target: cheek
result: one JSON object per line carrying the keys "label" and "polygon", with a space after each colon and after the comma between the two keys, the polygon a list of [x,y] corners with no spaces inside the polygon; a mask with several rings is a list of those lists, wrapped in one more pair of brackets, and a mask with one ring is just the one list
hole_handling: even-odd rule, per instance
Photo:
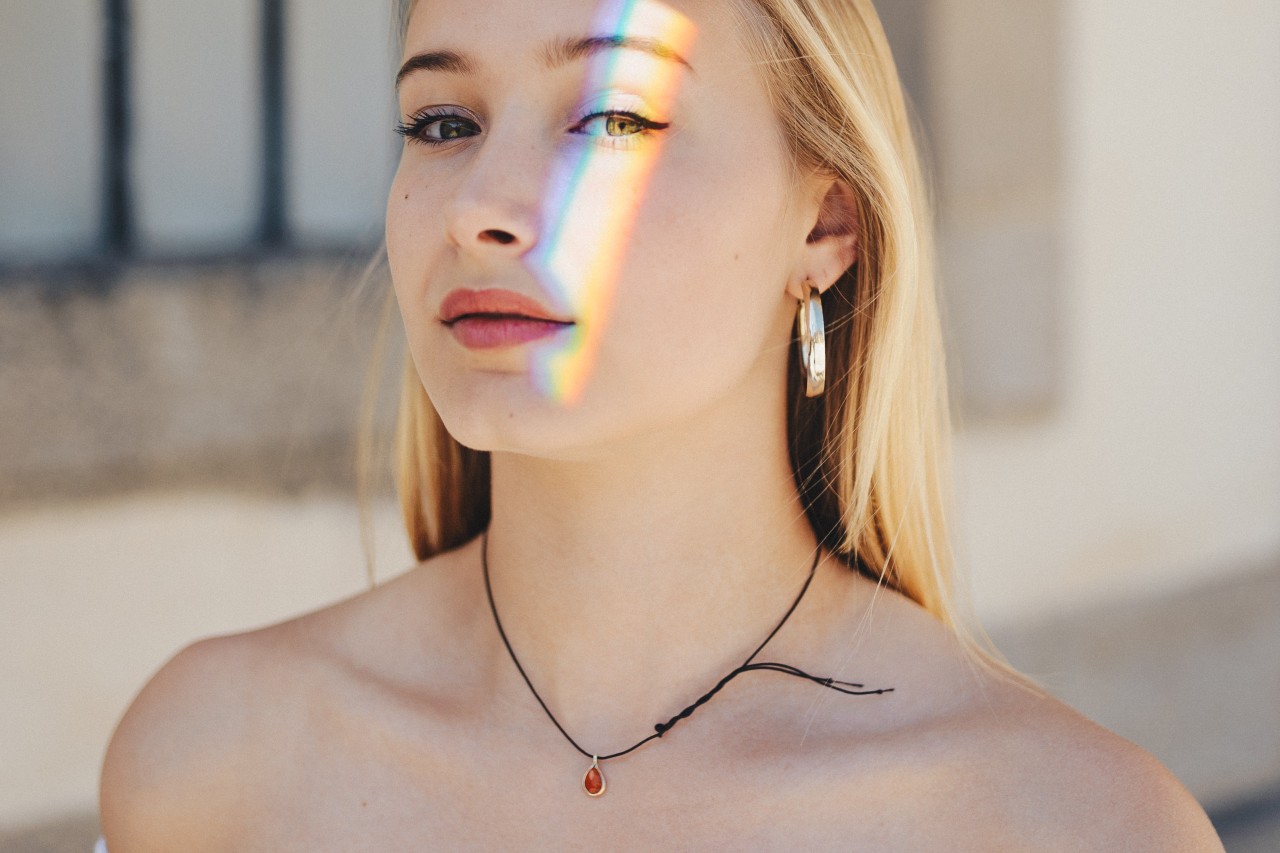
{"label": "cheek", "polygon": [[388,266],[410,354],[425,385],[430,389],[438,378],[431,375],[433,367],[440,360],[431,354],[440,350],[439,331],[436,327],[433,305],[428,300],[432,269],[438,266],[443,224],[431,211],[439,209],[421,176],[402,164],[394,177],[387,200],[385,232]]}
{"label": "cheek", "polygon": [[416,247],[421,251],[421,244],[407,238],[420,226],[416,207],[421,204],[420,187],[416,186],[408,169],[402,164],[396,173],[389,191],[385,214],[385,224],[388,259],[393,269],[413,266]]}
{"label": "cheek", "polygon": [[430,188],[431,184],[403,164],[393,180],[386,207],[385,228],[387,255],[393,285],[407,324],[420,319],[417,315],[423,310],[431,271],[439,262],[438,254],[444,244],[444,224],[437,213],[440,209],[439,201]]}
{"label": "cheek", "polygon": [[620,259],[613,313],[614,332],[609,342],[627,348],[629,360],[651,375],[662,377],[702,375],[707,382],[723,382],[729,373],[744,371],[761,348],[775,343],[778,311],[784,292],[786,267],[777,215],[784,187],[780,169],[760,168],[764,153],[744,146],[727,153],[722,146],[711,146],[703,156],[673,156],[656,168],[639,198],[631,230]]}

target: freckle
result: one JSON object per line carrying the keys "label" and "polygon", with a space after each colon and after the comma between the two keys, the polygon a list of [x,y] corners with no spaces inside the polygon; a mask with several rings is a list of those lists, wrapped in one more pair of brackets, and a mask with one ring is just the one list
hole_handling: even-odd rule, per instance
{"label": "freckle", "polygon": [[367,805],[367,801],[362,801],[361,803],[362,807],[368,806]]}
{"label": "freckle", "polygon": [[407,200],[409,199],[409,194],[405,194],[404,199]]}

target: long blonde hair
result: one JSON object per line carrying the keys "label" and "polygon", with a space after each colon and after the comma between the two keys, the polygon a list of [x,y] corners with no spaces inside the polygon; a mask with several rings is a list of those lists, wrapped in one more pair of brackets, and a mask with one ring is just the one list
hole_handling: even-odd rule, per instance
{"label": "long blonde hair", "polygon": [[[823,397],[805,398],[797,361],[787,379],[789,454],[801,498],[818,540],[844,560],[918,603],[973,645],[968,613],[959,618],[947,519],[952,505],[950,427],[941,326],[934,284],[931,204],[897,71],[882,26],[870,0],[734,0],[745,44],[759,66],[786,138],[793,176],[809,169],[847,181],[856,191],[859,230],[857,260],[823,296],[826,319],[827,388]],[[395,472],[404,526],[419,561],[462,544],[482,531],[490,519],[488,454],[462,446],[448,433],[426,394],[410,358],[405,358],[395,441]],[[416,0],[400,5],[401,36]]]}

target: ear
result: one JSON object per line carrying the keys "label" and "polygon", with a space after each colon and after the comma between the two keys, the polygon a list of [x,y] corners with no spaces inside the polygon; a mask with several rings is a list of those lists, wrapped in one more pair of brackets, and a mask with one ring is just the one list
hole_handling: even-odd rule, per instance
{"label": "ear", "polygon": [[824,292],[856,261],[860,226],[856,192],[846,181],[837,177],[825,177],[818,181],[815,196],[821,200],[817,205],[812,227],[800,252],[796,268],[785,289],[798,300],[802,298],[801,284],[807,277],[820,292]]}

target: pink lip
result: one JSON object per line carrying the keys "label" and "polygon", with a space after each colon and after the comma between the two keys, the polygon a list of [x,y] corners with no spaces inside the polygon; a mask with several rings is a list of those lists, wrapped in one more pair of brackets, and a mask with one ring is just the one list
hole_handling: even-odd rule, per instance
{"label": "pink lip", "polygon": [[573,323],[564,323],[519,317],[477,316],[464,316],[447,325],[457,340],[470,349],[489,349],[515,345],[539,339],[573,327]]}
{"label": "pink lip", "polygon": [[472,349],[490,349],[521,344],[554,334],[573,325],[571,320],[556,316],[534,299],[509,290],[495,288],[477,291],[460,288],[449,292],[441,304],[440,318],[461,344]]}

